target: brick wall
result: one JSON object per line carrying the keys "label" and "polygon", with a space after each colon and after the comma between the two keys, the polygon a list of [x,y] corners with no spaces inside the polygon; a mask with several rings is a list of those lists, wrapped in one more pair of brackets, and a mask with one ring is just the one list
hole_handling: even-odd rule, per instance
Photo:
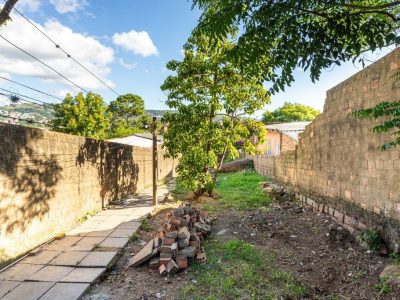
{"label": "brick wall", "polygon": [[[109,201],[130,195],[152,184],[152,149],[135,147],[42,130],[0,123],[0,262],[14,257],[60,233],[71,227],[88,212],[98,210],[109,203]],[[163,158],[163,150],[159,150],[159,179],[172,174],[174,169],[174,161]]]}
{"label": "brick wall", "polygon": [[271,158],[261,157],[254,157],[255,168],[258,172],[275,177],[279,180],[292,185],[301,190],[332,198],[343,199],[367,210],[400,220],[400,148],[396,148],[386,151],[377,150],[377,147],[394,138],[388,134],[378,134],[370,132],[370,128],[377,124],[377,120],[358,120],[348,115],[356,109],[371,107],[382,101],[398,101],[400,97],[400,86],[396,80],[388,77],[400,66],[400,49],[398,49],[328,91],[323,113],[316,118],[305,130],[300,136],[300,141],[295,150],[283,153],[278,157]]}

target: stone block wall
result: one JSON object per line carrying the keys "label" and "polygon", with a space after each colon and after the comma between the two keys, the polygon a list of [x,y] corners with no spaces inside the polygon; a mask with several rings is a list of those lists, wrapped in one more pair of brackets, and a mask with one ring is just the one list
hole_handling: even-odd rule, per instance
{"label": "stone block wall", "polygon": [[400,216],[400,147],[382,151],[377,148],[394,137],[389,134],[377,134],[370,131],[372,127],[383,120],[359,120],[349,115],[353,110],[371,107],[383,101],[400,101],[400,82],[391,76],[400,66],[400,49],[397,49],[383,58],[328,91],[323,113],[316,118],[305,130],[300,136],[300,140],[295,150],[282,153],[279,157],[254,157],[254,164],[257,171],[266,175],[272,176],[282,182],[292,185],[298,190],[316,194],[333,199],[342,199],[369,211],[399,220]]}
{"label": "stone block wall", "polygon": [[[0,123],[0,263],[12,258],[46,241],[57,233],[63,232],[71,227],[88,212],[99,210],[113,200],[125,197],[152,184],[152,149],[136,147],[43,130]],[[164,159],[161,148],[159,154],[159,179],[172,174],[175,166],[173,160]]]}

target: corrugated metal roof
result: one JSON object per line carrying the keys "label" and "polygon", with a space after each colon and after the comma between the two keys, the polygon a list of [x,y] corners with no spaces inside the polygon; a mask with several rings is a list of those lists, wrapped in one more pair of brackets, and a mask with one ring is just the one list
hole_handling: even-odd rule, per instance
{"label": "corrugated metal roof", "polygon": [[305,121],[301,122],[297,122],[283,123],[272,124],[266,125],[266,129],[269,130],[275,130],[285,134],[297,141],[298,139],[298,134],[304,131],[306,126],[312,122],[309,121]]}

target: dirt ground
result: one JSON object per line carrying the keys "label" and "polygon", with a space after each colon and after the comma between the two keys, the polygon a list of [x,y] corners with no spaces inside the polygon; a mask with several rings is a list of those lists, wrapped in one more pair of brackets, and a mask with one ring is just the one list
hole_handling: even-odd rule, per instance
{"label": "dirt ground", "polygon": [[[253,211],[249,212],[228,211],[218,215],[213,225],[212,234],[209,238],[218,240],[241,239],[256,246],[267,255],[272,255],[274,268],[291,272],[300,283],[309,288],[307,299],[400,299],[400,289],[393,289],[385,295],[380,295],[376,287],[379,274],[384,266],[384,258],[362,248],[347,235],[337,231],[335,224],[328,216],[292,205],[288,206],[274,205],[270,212]],[[129,243],[114,268],[107,273],[83,296],[83,300],[130,299],[179,299],[179,290],[189,283],[196,285],[194,275],[190,268],[169,278],[161,277],[146,265],[139,267],[126,269],[127,262],[131,256],[139,251],[144,243],[153,237],[154,231],[141,231],[139,239]],[[155,230],[162,224],[168,210],[164,210],[149,220]]]}

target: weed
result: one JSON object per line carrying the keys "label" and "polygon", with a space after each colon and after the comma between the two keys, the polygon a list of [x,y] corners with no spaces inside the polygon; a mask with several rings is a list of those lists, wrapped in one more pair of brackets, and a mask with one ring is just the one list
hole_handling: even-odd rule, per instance
{"label": "weed", "polygon": [[391,252],[390,257],[393,258],[396,264],[400,265],[400,255],[397,253],[392,253]]}
{"label": "weed", "polygon": [[136,241],[139,239],[140,235],[136,232],[132,234],[129,238],[129,242]]}
{"label": "weed", "polygon": [[384,278],[380,278],[378,283],[374,285],[374,287],[378,292],[381,295],[387,294],[387,293],[391,292],[391,285],[390,285],[388,277],[382,277]]}
{"label": "weed", "polygon": [[383,244],[383,242],[381,238],[377,229],[373,228],[369,229],[368,228],[361,231],[360,234],[358,238],[359,238],[361,242],[365,242],[371,250],[376,252],[380,249]]}
{"label": "weed", "polygon": [[231,240],[223,243],[214,241],[205,243],[206,251],[208,255],[208,259],[206,264],[194,264],[193,268],[195,278],[198,283],[195,287],[192,285],[187,286],[180,291],[183,299],[268,299],[276,296],[279,298],[294,298],[303,296],[306,290],[296,281],[290,273],[279,271],[275,271],[270,265],[268,261],[269,257],[265,258],[258,250],[255,246],[240,240]]}
{"label": "weed", "polygon": [[152,231],[153,229],[153,228],[148,219],[143,219],[141,224],[140,227],[141,230],[145,231],[149,232],[147,231]]}

